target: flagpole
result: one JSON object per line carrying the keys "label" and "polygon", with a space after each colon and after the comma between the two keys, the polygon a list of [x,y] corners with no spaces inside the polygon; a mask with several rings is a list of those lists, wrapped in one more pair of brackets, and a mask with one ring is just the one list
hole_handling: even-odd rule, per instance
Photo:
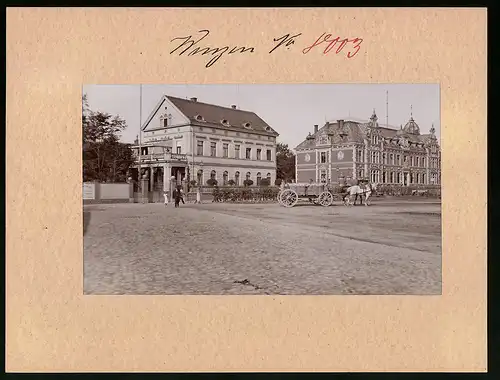
{"label": "flagpole", "polygon": [[388,114],[389,110],[388,89],[386,92],[386,127],[389,128],[389,119]]}
{"label": "flagpole", "polygon": [[141,131],[142,125],[142,84],[140,84],[140,92],[139,113],[139,152],[138,159],[139,157],[138,171],[138,175],[139,185],[141,182],[141,175],[142,177],[141,170],[141,164],[142,144],[142,135]]}

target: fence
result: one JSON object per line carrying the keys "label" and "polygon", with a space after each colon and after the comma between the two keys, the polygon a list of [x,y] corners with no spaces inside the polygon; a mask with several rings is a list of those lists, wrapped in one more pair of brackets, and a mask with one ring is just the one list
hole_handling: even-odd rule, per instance
{"label": "fence", "polygon": [[129,202],[132,195],[131,185],[127,183],[109,183],[87,182],[83,184],[83,204],[102,203],[124,203]]}

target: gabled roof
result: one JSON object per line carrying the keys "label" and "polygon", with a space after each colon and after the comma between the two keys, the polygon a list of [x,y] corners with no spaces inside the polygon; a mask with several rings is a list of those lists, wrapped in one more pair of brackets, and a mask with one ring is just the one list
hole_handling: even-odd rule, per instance
{"label": "gabled roof", "polygon": [[[211,126],[221,128],[241,129],[249,133],[253,132],[258,133],[275,136],[279,135],[276,131],[263,120],[254,112],[211,104],[169,96],[166,97],[172,103],[194,124]],[[228,122],[223,124],[223,120]]]}

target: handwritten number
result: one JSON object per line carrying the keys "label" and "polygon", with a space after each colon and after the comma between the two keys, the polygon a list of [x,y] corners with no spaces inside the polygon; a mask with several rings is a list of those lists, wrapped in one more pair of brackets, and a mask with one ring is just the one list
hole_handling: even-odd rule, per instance
{"label": "handwritten number", "polygon": [[360,45],[363,41],[363,39],[357,38],[351,42],[355,43],[354,44],[354,48],[357,49],[354,53],[352,56],[350,51],[347,55],[348,58],[352,58],[353,57],[357,54],[360,49]]}

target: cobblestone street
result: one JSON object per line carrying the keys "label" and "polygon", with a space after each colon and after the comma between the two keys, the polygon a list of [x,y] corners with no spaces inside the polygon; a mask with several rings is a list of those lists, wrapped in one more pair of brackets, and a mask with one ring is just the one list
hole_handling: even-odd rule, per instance
{"label": "cobblestone street", "polygon": [[187,204],[175,209],[171,203],[166,209],[163,204],[125,204],[84,206],[84,294],[203,294],[207,295],[274,294],[278,295],[307,294],[441,294],[441,205],[434,200],[390,199],[374,199],[371,207],[351,207],[335,206],[326,208],[309,205],[284,208],[274,204]]}

